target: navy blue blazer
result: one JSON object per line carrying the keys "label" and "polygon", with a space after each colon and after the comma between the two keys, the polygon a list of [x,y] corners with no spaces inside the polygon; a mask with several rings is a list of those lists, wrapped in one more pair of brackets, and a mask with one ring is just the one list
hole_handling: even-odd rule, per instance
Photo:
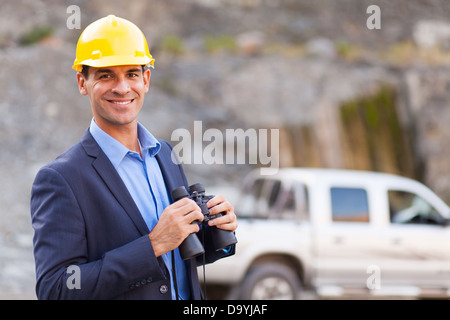
{"label": "navy blue blazer", "polygon": [[[130,194],[117,172],[107,157],[87,130],[80,142],[41,169],[38,173],[32,186],[30,206],[31,210],[32,225],[35,232],[33,240],[36,269],[36,291],[38,299],[171,299],[169,273],[161,257],[156,258],[148,236],[149,230]],[[160,140],[162,147],[157,157],[170,198],[172,189],[188,184],[181,165],[174,164],[170,157],[172,148],[168,142]],[[202,293],[198,282],[197,265],[204,259],[192,259],[186,261],[192,299],[202,299]],[[234,254],[234,246],[229,254],[214,251],[209,244],[210,235],[208,226],[203,226],[200,232],[204,232],[206,259],[207,264],[225,256]],[[67,268],[74,265],[77,269]],[[78,280],[79,288],[74,285]]]}

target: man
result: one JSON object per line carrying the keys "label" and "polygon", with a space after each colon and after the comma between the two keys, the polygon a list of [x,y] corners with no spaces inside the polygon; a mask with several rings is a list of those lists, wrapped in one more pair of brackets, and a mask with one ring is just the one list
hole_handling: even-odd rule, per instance
{"label": "man", "polygon": [[[188,185],[182,166],[171,161],[171,147],[167,142],[155,139],[138,121],[138,115],[149,87],[151,73],[148,67],[154,63],[143,34],[135,25],[126,20],[110,15],[89,25],[80,36],[73,68],[77,71],[77,80],[80,93],[89,97],[93,114],[92,122],[80,142],[41,169],[38,173],[33,184],[31,198],[32,225],[35,231],[34,244],[37,283],[36,290],[38,299],[201,299],[202,295],[197,276],[197,259],[209,263],[234,253],[234,244],[226,250],[215,251],[211,244],[211,226],[230,231],[236,230],[237,222],[232,205],[221,196],[216,196],[207,203],[211,215],[222,212],[226,214],[201,226],[193,221],[203,221],[203,215],[195,202],[187,198],[172,203],[171,192],[176,187]],[[194,232],[199,232],[199,239],[204,238],[205,256],[183,261],[177,248],[187,236]]]}

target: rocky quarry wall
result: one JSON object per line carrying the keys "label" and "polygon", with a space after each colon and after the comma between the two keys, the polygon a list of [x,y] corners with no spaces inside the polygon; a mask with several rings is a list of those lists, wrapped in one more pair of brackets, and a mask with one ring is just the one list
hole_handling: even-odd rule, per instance
{"label": "rocky quarry wall", "polygon": [[[406,4],[378,1],[383,11],[382,29],[370,32],[365,27],[365,9],[372,1],[306,1],[278,1],[278,8],[267,2],[245,1],[160,1],[149,7],[146,1],[132,1],[132,7],[120,1],[77,1],[82,10],[82,26],[111,12],[137,22],[148,36],[156,62],[140,120],[156,137],[171,140],[172,131],[180,127],[193,131],[194,121],[202,120],[203,129],[252,128],[275,128],[280,130],[280,165],[362,169],[397,173],[415,178],[425,183],[449,204],[450,200],[450,93],[449,24],[444,20],[449,16],[450,6],[444,1],[410,1]],[[0,13],[0,136],[0,173],[2,184],[0,195],[0,286],[10,294],[32,296],[33,272],[29,210],[30,189],[37,169],[77,142],[89,125],[91,113],[88,99],[77,92],[75,74],[70,68],[74,58],[75,42],[81,31],[66,29],[66,7],[71,3],[62,1],[20,1],[2,2]],[[188,165],[185,169],[191,182],[239,187],[243,175],[252,168],[248,165]],[[26,35],[52,25],[48,35],[30,43],[23,42]]]}

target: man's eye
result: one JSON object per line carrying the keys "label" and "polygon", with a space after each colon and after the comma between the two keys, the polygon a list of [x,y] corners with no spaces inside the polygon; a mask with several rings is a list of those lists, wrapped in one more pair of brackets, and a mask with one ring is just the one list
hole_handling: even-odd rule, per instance
{"label": "man's eye", "polygon": [[136,73],[130,73],[129,76],[131,78],[137,77],[140,76]]}
{"label": "man's eye", "polygon": [[110,79],[112,76],[109,74],[104,74],[100,76],[99,79]]}

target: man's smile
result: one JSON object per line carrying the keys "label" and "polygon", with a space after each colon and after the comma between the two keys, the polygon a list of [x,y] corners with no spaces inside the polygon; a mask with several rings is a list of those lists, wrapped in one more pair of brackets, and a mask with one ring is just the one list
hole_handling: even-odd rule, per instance
{"label": "man's smile", "polygon": [[113,104],[121,105],[125,105],[130,104],[134,101],[134,99],[122,100],[118,100],[104,99],[107,101]]}

